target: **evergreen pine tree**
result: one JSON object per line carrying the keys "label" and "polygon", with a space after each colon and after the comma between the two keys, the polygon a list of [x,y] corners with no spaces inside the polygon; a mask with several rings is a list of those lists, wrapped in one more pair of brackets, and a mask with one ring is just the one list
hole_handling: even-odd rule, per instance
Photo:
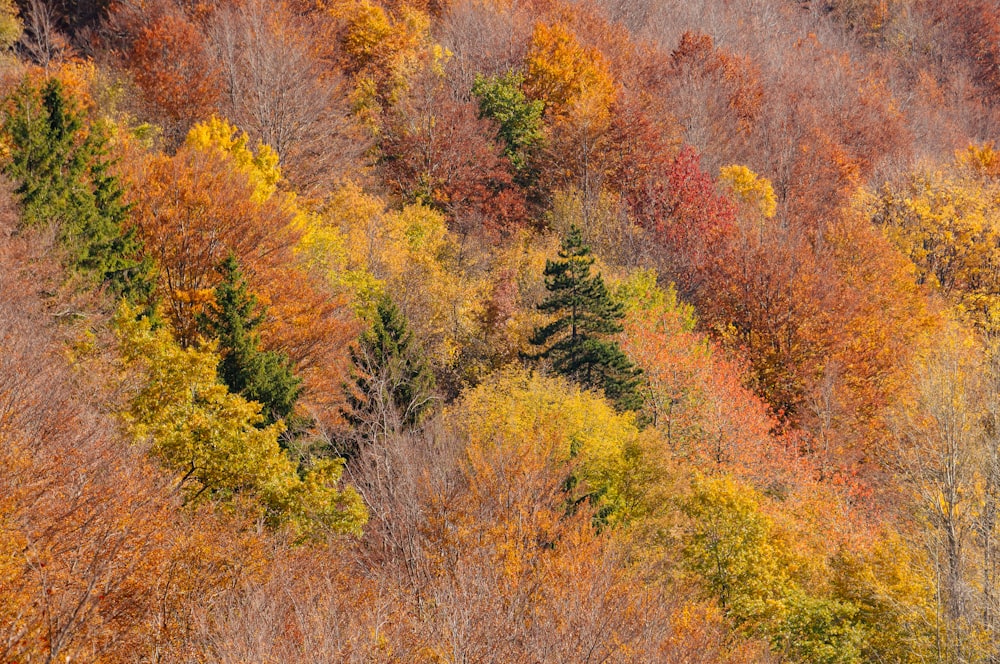
{"label": "evergreen pine tree", "polygon": [[561,246],[558,261],[547,261],[545,271],[546,287],[550,294],[538,307],[543,312],[558,316],[549,324],[535,330],[531,343],[544,348],[534,357],[551,361],[554,370],[588,388],[601,390],[621,410],[637,409],[641,402],[638,390],[641,372],[630,361],[617,343],[607,337],[621,332],[623,328],[619,322],[624,316],[623,306],[612,298],[600,274],[590,277],[590,270],[594,260],[577,227],[573,226]]}
{"label": "evergreen pine tree", "polygon": [[26,81],[12,96],[12,109],[2,126],[12,154],[4,172],[19,183],[15,191],[23,206],[23,222],[31,227],[52,223],[57,224],[60,242],[66,252],[68,265],[109,285],[113,290],[134,300],[148,297],[152,291],[151,263],[140,259],[140,247],[132,232],[123,230],[128,212],[120,182],[108,172],[112,163],[107,157],[107,132],[101,123],[86,125],[83,116],[66,96],[58,80],[50,79],[39,91]]}
{"label": "evergreen pine tree", "polygon": [[198,320],[202,332],[218,340],[222,358],[218,367],[219,377],[231,390],[247,399],[262,404],[267,425],[289,417],[301,392],[301,380],[294,374],[288,357],[278,351],[262,351],[258,329],[265,319],[266,310],[258,304],[256,296],[249,291],[236,258],[231,253],[217,268],[222,280],[215,289],[215,298]]}
{"label": "evergreen pine tree", "polygon": [[416,344],[403,314],[388,296],[384,296],[378,301],[371,327],[360,336],[357,346],[351,349],[353,385],[348,390],[348,407],[343,414],[359,436],[370,440],[380,433],[403,430],[415,426],[431,403],[435,384],[434,376],[429,364]]}

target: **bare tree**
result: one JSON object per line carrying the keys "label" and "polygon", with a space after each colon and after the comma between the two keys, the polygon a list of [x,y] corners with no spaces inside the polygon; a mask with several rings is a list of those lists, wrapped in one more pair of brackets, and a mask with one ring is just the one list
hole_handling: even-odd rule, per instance
{"label": "bare tree", "polygon": [[209,25],[209,34],[221,66],[226,90],[223,112],[240,128],[277,151],[291,181],[302,191],[310,193],[327,188],[336,182],[357,175],[367,143],[362,133],[350,116],[345,87],[339,75],[323,70],[311,44],[311,26],[307,18],[295,15],[284,3],[274,4],[260,0],[250,0],[245,3],[219,8]]}
{"label": "bare tree", "polygon": [[70,46],[65,36],[58,30],[55,12],[48,0],[28,0],[24,13],[24,32],[21,39],[21,44],[29,56],[41,66],[47,69],[53,61],[58,61],[69,54]]}

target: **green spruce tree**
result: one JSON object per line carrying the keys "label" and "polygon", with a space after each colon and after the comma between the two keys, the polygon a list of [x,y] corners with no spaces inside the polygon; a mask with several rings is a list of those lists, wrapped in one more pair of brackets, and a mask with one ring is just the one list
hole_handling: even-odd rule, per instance
{"label": "green spruce tree", "polygon": [[[377,303],[371,326],[360,337],[356,346],[351,351],[353,385],[348,388],[348,406],[343,413],[345,418],[353,427],[356,437],[369,441],[381,434],[409,429],[417,425],[432,402],[435,384],[434,376],[429,364],[415,341],[403,314],[388,296],[382,296]],[[349,454],[353,450],[343,450]]]}
{"label": "green spruce tree", "polygon": [[260,403],[268,425],[291,416],[301,392],[301,380],[294,374],[290,361],[282,352],[261,350],[259,329],[266,316],[266,310],[258,304],[256,296],[250,292],[236,258],[231,254],[216,268],[222,279],[215,289],[215,299],[197,319],[202,333],[217,339],[222,359],[218,367],[219,377],[232,391],[251,401]]}
{"label": "green spruce tree", "polygon": [[68,266],[110,286],[118,294],[136,300],[148,298],[152,291],[151,262],[141,259],[141,248],[132,231],[124,229],[128,213],[120,183],[109,171],[112,164],[107,155],[108,136],[106,127],[100,123],[86,124],[84,116],[65,94],[59,81],[51,78],[39,91],[27,80],[13,93],[2,129],[10,149],[10,159],[3,171],[18,183],[15,192],[23,205],[23,223],[29,226],[56,224]]}
{"label": "green spruce tree", "polygon": [[535,330],[531,343],[543,348],[533,357],[550,361],[554,370],[590,389],[600,390],[621,410],[635,410],[642,404],[638,391],[642,374],[630,361],[617,343],[607,338],[623,331],[620,321],[624,316],[623,305],[613,300],[600,274],[591,277],[590,270],[594,260],[577,227],[573,226],[561,246],[558,261],[548,261],[544,272],[546,287],[550,294],[537,308],[543,312],[557,317],[551,323]]}

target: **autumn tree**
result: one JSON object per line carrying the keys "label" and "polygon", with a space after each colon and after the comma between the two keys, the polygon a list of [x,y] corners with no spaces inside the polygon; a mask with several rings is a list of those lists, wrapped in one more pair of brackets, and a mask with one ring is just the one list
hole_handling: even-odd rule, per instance
{"label": "autumn tree", "polygon": [[916,357],[913,398],[898,405],[892,422],[894,436],[893,461],[927,526],[920,534],[934,567],[940,599],[936,607],[941,651],[945,657],[996,657],[995,643],[979,641],[981,633],[995,633],[997,626],[994,606],[997,568],[993,552],[996,535],[996,446],[993,415],[996,410],[995,366],[984,357],[975,337],[957,325],[943,329],[936,344]]}
{"label": "autumn tree", "polygon": [[590,277],[590,269],[594,261],[589,248],[583,242],[580,230],[574,226],[562,242],[558,261],[547,261],[545,272],[546,288],[551,294],[537,307],[544,313],[557,316],[554,321],[536,330],[531,343],[542,348],[534,357],[551,361],[554,370],[579,382],[589,388],[602,390],[620,409],[636,409],[640,403],[638,392],[640,371],[630,362],[616,342],[607,338],[624,330],[619,321],[624,317],[623,306],[612,298],[600,274]]}
{"label": "autumn tree", "polygon": [[219,356],[206,348],[182,348],[174,340],[167,326],[153,330],[148,319],[136,319],[134,311],[124,307],[115,319],[125,366],[138,371],[142,378],[123,415],[130,432],[136,440],[150,443],[152,453],[178,476],[177,485],[188,503],[250,495],[268,522],[275,526],[287,525],[300,538],[359,532],[365,521],[364,506],[353,489],[338,490],[343,460],[319,460],[300,474],[296,465],[281,448],[277,440],[285,425],[281,422],[265,426],[260,404],[231,393],[218,379]]}
{"label": "autumn tree", "polygon": [[332,425],[337,424],[348,360],[347,347],[357,331],[344,293],[333,290],[295,248],[302,235],[308,213],[288,194],[277,189],[281,176],[278,155],[264,145],[250,146],[246,135],[225,122],[217,119],[196,125],[177,154],[148,156],[129,164],[129,177],[143,196],[133,196],[133,222],[144,241],[144,251],[160,265],[157,288],[180,343],[191,344],[197,339],[197,316],[211,300],[221,277],[215,268],[231,253],[235,256],[251,288],[270,313],[259,329],[264,348],[283,352],[290,358],[303,382],[303,405],[312,416]]}
{"label": "autumn tree", "polygon": [[618,89],[607,59],[599,49],[584,47],[569,26],[561,22],[550,25],[540,22],[535,26],[530,47],[525,57],[525,79],[523,85],[525,93],[530,99],[544,101],[543,116],[548,127],[545,153],[540,170],[544,185],[551,189],[574,187],[583,193],[585,221],[592,201],[599,195],[605,176],[599,156],[611,125],[611,109],[618,96]]}
{"label": "autumn tree", "polygon": [[0,5],[0,49],[7,50],[11,49],[20,38],[23,32],[23,23],[14,0],[4,0]]}
{"label": "autumn tree", "polygon": [[172,157],[161,155],[153,157],[138,174],[135,184],[143,193],[134,197],[134,224],[145,251],[160,267],[159,289],[180,341],[186,344],[194,340],[197,315],[210,297],[219,277],[214,268],[232,252],[243,266],[262,273],[263,266],[275,266],[288,256],[294,240],[290,227],[291,215],[277,200],[256,201],[253,185],[224,155],[186,147]]}
{"label": "autumn tree", "polygon": [[691,520],[683,546],[686,566],[704,578],[724,609],[740,628],[765,635],[770,639],[772,648],[802,662],[851,664],[860,663],[865,636],[864,626],[857,622],[858,607],[849,601],[811,594],[794,575],[796,563],[788,548],[784,549],[773,520],[761,510],[757,494],[748,487],[742,487],[726,476],[715,478],[696,477],[691,494],[682,505],[683,512]]}
{"label": "autumn tree", "polygon": [[211,50],[218,58],[223,92],[218,103],[224,115],[258,141],[273,148],[281,157],[285,173],[302,193],[320,193],[342,179],[356,175],[362,169],[362,154],[370,145],[350,114],[345,81],[321,61],[317,42],[325,37],[314,17],[299,12],[288,4],[251,1],[220,5],[212,15],[207,30]]}
{"label": "autumn tree", "polygon": [[395,192],[407,202],[420,201],[447,214],[455,230],[462,235],[503,236],[527,221],[528,215],[523,193],[515,184],[511,164],[500,145],[493,141],[493,131],[489,121],[480,117],[473,103],[454,99],[448,89],[441,70],[431,67],[415,75],[408,92],[387,115],[380,146],[382,151],[381,163],[385,177]]}
{"label": "autumn tree", "polygon": [[158,119],[165,125],[169,138],[179,143],[191,124],[212,114],[219,106],[222,91],[220,70],[217,63],[211,56],[203,29],[176,2],[161,2],[148,7],[137,7],[124,3],[117,3],[112,17],[126,36],[126,63],[132,71],[150,109],[151,115],[162,114]]}
{"label": "autumn tree", "polygon": [[992,332],[998,323],[1000,308],[995,294],[1000,256],[996,248],[997,234],[1000,227],[1000,182],[989,171],[992,149],[988,146],[972,146],[945,170],[910,173],[900,185],[888,185],[866,197],[864,209],[874,223],[884,228],[888,237],[918,268],[918,280],[938,290],[950,298],[984,331]]}

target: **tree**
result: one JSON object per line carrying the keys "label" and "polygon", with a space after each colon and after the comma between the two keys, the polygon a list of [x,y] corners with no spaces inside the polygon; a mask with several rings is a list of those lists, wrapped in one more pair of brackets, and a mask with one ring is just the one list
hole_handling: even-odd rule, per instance
{"label": "tree", "polygon": [[19,16],[19,12],[14,0],[0,0],[0,51],[7,51],[13,48],[23,34],[23,22]]}
{"label": "tree", "polygon": [[222,357],[218,370],[219,378],[235,393],[261,404],[267,425],[289,417],[301,392],[301,380],[294,374],[290,361],[282,352],[262,350],[259,329],[266,316],[266,309],[258,305],[257,297],[249,291],[235,255],[230,254],[217,268],[222,280],[216,287],[214,301],[206,306],[206,311],[198,317],[201,330],[218,340]]}
{"label": "tree", "polygon": [[224,501],[245,497],[247,506],[256,508],[271,526],[288,526],[298,538],[321,538],[327,534],[359,533],[367,518],[363,503],[353,488],[337,489],[343,466],[343,459],[316,460],[309,469],[300,468],[281,448],[277,439],[285,428],[281,421],[265,427],[260,405],[230,392],[218,379],[219,356],[209,349],[179,346],[166,325],[154,330],[148,318],[137,319],[134,310],[122,306],[115,321],[125,368],[138,372],[139,383],[122,416],[134,440],[150,444],[151,454],[179,477],[175,485],[190,506],[211,500]]}
{"label": "tree", "polygon": [[531,154],[543,140],[543,129],[542,116],[545,106],[543,100],[529,100],[521,89],[525,75],[515,72],[509,72],[503,75],[487,77],[477,74],[471,93],[478,99],[480,117],[490,119],[497,123],[497,136],[505,146],[505,153],[517,173],[520,184],[529,184],[537,175],[530,171]]}
{"label": "tree", "polygon": [[156,16],[140,16],[136,18],[134,40],[127,52],[126,61],[146,99],[159,121],[166,124],[167,134],[174,139],[180,139],[190,124],[209,115],[218,108],[223,87],[218,64],[209,53],[204,32],[177,7],[171,7]]}
{"label": "tree", "polygon": [[603,390],[606,395],[620,410],[632,410],[641,407],[641,398],[638,392],[640,373],[616,343],[605,338],[624,331],[619,321],[624,317],[623,305],[613,300],[600,274],[590,277],[590,268],[594,261],[588,246],[583,243],[581,231],[574,224],[562,244],[558,261],[547,261],[545,271],[546,289],[552,294],[538,306],[539,311],[560,316],[548,325],[536,329],[531,341],[533,345],[546,347],[534,357],[552,361],[554,370],[579,382],[587,388]]}
{"label": "tree", "polygon": [[380,162],[386,181],[403,200],[424,202],[450,216],[450,226],[461,235],[485,233],[494,236],[507,233],[527,221],[528,216],[523,193],[515,184],[510,164],[501,145],[492,140],[494,132],[490,122],[480,116],[472,101],[454,101],[438,64],[414,76],[409,92],[386,117],[380,148],[382,152]]}
{"label": "tree", "polygon": [[150,262],[139,259],[140,244],[131,230],[122,230],[130,207],[123,201],[124,191],[117,177],[108,173],[112,163],[107,156],[108,131],[100,123],[88,124],[72,98],[66,95],[60,82],[53,77],[37,90],[30,80],[25,80],[8,101],[11,109],[3,125],[3,132],[9,142],[10,160],[4,168],[6,174],[20,183],[15,191],[23,206],[23,223],[30,226],[55,224],[70,267],[109,285],[116,293],[132,296],[148,295],[151,290]]}
{"label": "tree", "polygon": [[322,39],[310,17],[283,2],[274,3],[263,0],[250,0],[237,3],[220,3],[208,24],[208,34],[220,66],[224,92],[220,105],[222,112],[254,138],[273,148],[281,156],[284,169],[301,193],[321,192],[346,176],[357,174],[362,165],[362,155],[369,146],[357,123],[350,117],[346,86],[337,73],[323,69],[316,44]]}
{"label": "tree", "polygon": [[353,385],[349,388],[348,407],[344,412],[345,419],[366,439],[371,440],[380,435],[395,433],[415,426],[432,403],[435,377],[416,342],[404,316],[388,296],[383,295],[377,303],[371,327],[362,334],[357,344],[351,351]]}

